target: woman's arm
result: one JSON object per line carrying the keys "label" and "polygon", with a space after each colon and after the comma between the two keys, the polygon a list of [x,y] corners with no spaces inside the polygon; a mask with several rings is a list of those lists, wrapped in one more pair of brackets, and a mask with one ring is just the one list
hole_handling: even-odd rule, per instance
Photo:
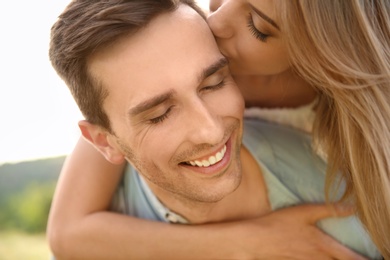
{"label": "woman's arm", "polygon": [[315,226],[315,222],[321,218],[334,216],[334,209],[321,205],[306,205],[277,211],[261,218],[237,222],[201,225],[176,225],[144,220],[107,211],[113,194],[121,177],[124,166],[116,166],[109,163],[86,141],[80,139],[73,153],[68,158],[63,168],[51,209],[47,233],[50,246],[58,259],[178,259],[185,259],[189,257],[197,259],[213,258],[224,259],[260,258],[273,259],[290,257],[296,259],[312,259],[314,254],[318,260],[321,255],[326,259],[360,259],[358,256],[323,233]]}
{"label": "woman's arm", "polygon": [[89,143],[84,138],[80,138],[73,152],[67,158],[62,168],[52,203],[48,221],[47,232],[48,241],[51,248],[55,254],[74,250],[78,250],[78,245],[84,241],[90,241],[89,233],[83,231],[88,229],[89,219],[94,218],[95,214],[108,210],[112,197],[121,178],[125,165],[114,165],[109,162]]}

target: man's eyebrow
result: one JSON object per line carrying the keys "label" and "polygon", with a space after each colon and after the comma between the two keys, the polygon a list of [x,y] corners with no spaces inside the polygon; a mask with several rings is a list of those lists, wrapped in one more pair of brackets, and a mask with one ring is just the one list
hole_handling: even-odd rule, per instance
{"label": "man's eyebrow", "polygon": [[[172,98],[174,94],[174,90],[172,90],[168,92],[151,98],[147,100],[142,102],[134,107],[130,109],[128,114],[131,116],[135,116],[154,107],[159,105]],[[229,62],[228,62],[227,58],[223,57],[218,60],[218,61],[206,68],[201,72],[200,81],[202,81],[219,70],[228,65]]]}
{"label": "man's eyebrow", "polygon": [[165,102],[173,97],[174,93],[174,91],[172,90],[170,91],[151,98],[147,100],[140,103],[134,107],[129,110],[128,114],[131,116],[135,116],[141,113],[159,105]]}
{"label": "man's eyebrow", "polygon": [[253,5],[249,4],[252,9],[261,17],[273,26],[279,30],[280,30],[279,26],[276,23],[276,22],[255,7]]}
{"label": "man's eyebrow", "polygon": [[206,68],[201,72],[199,80],[200,82],[217,72],[219,70],[223,68],[228,65],[229,62],[227,58],[223,57],[218,60],[218,61]]}

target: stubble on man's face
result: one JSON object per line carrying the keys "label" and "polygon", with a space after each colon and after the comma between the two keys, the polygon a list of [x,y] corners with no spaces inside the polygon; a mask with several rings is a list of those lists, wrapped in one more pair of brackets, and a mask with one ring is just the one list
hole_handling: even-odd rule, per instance
{"label": "stubble on man's face", "polygon": [[[178,199],[190,203],[214,203],[219,201],[229,194],[237,189],[241,182],[241,163],[240,156],[242,133],[242,126],[240,121],[235,120],[226,125],[224,140],[230,137],[236,139],[232,141],[231,158],[230,167],[213,176],[213,182],[218,180],[218,178],[226,178],[230,179],[230,188],[228,192],[215,194],[212,189],[205,190],[192,174],[183,178],[186,172],[181,169],[183,164],[188,161],[188,158],[194,158],[206,151],[212,149],[214,145],[210,144],[195,144],[191,147],[174,154],[170,160],[165,162],[149,161],[139,157],[135,151],[128,145],[125,140],[118,138],[117,143],[128,161],[138,172],[142,176],[150,183],[152,183],[169,194]],[[164,149],[164,147],[156,147],[156,149]]]}

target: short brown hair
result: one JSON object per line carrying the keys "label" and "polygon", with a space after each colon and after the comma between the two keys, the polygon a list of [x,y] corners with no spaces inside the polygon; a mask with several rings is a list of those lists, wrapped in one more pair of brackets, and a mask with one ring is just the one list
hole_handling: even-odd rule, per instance
{"label": "short brown hair", "polygon": [[189,5],[204,17],[203,13],[196,5],[193,0],[96,0],[92,1],[84,0],[74,0],[66,8],[52,27],[49,54],[50,60],[54,68],[67,85],[86,120],[93,124],[100,125],[111,132],[110,122],[108,117],[103,108],[103,103],[109,92],[91,76],[87,67],[87,60],[92,54],[125,35],[131,35],[143,28],[153,20],[158,14],[175,11],[181,3]]}

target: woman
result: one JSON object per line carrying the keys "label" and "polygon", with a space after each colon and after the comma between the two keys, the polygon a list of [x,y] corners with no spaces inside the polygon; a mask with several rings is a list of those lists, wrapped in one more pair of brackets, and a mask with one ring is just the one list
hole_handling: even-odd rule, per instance
{"label": "woman", "polygon": [[[386,1],[312,1],[279,1],[272,6],[263,1],[211,1],[211,12],[215,11],[209,18],[209,24],[219,44],[221,51],[229,57],[232,71],[244,94],[249,93],[258,100],[255,94],[282,88],[298,93],[295,88],[296,84],[302,88],[313,86],[318,94],[318,100],[313,134],[317,143],[327,154],[329,166],[328,175],[328,186],[335,181],[336,170],[340,169],[347,184],[345,199],[350,199],[356,205],[357,213],[386,258],[390,258],[390,166],[388,162],[390,157],[389,145],[390,136],[390,3]],[[244,30],[240,30],[228,17],[240,17],[244,20],[245,10],[248,27],[259,42],[256,46],[244,36]],[[268,48],[278,45],[285,46],[274,51],[280,55],[273,59],[267,58],[266,54],[272,55]],[[267,72],[264,78],[262,65],[276,70]],[[272,105],[283,106],[287,103],[277,104],[279,93]],[[262,102],[253,104],[261,106],[270,106]],[[265,12],[257,12],[255,6]],[[311,95],[302,95],[310,100]],[[263,86],[259,90],[252,86]],[[277,23],[268,17],[275,17]],[[291,69],[284,70],[291,65]],[[297,104],[286,104],[293,106]]]}
{"label": "woman", "polygon": [[[385,1],[268,1],[226,0],[228,1],[211,1],[210,26],[216,37],[223,54],[229,58],[232,72],[242,90],[248,106],[295,108],[315,102],[316,118],[313,131],[316,143],[326,154],[329,162],[328,179],[328,186],[335,181],[336,171],[340,169],[347,184],[345,198],[351,200],[356,206],[358,215],[369,231],[385,259],[390,257],[389,241],[390,191],[388,159],[390,155],[389,148],[384,145],[390,141],[389,119],[390,115],[389,101],[390,57],[389,41],[390,37],[389,20],[390,4]],[[64,172],[76,172],[77,158],[77,150],[64,169]],[[55,209],[51,220],[59,213]],[[101,201],[102,205],[109,203],[107,199]],[[93,156],[91,151],[86,156]]]}

